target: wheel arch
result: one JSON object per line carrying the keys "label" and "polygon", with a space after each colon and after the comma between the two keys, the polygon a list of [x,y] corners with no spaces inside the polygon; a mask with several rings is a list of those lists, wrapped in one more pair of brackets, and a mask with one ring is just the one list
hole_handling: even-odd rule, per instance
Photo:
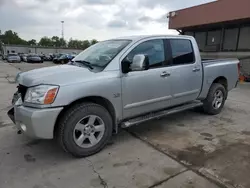
{"label": "wheel arch", "polygon": [[103,97],[97,96],[88,96],[90,97],[86,97],[78,99],[72,102],[66,106],[64,108],[60,113],[57,118],[54,129],[54,138],[57,131],[57,130],[59,126],[59,121],[64,115],[67,111],[69,109],[76,104],[82,103],[85,102],[89,102],[101,105],[102,106],[109,112],[112,118],[113,124],[113,130],[116,134],[118,131],[118,124],[116,120],[116,114],[115,109],[112,103],[107,99]]}
{"label": "wheel arch", "polygon": [[228,82],[227,78],[223,77],[225,76],[221,76],[219,77],[218,77],[214,80],[210,87],[212,86],[212,84],[217,83],[218,83],[224,86],[224,87],[226,91],[226,100],[228,96]]}
{"label": "wheel arch", "polygon": [[219,83],[223,85],[225,88],[227,92],[228,90],[228,83],[227,79],[223,76],[219,76],[221,77],[217,77],[213,82],[214,83]]}

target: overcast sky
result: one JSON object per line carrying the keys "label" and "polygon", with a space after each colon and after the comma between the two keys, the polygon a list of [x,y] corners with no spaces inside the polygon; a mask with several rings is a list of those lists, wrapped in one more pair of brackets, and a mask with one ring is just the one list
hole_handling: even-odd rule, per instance
{"label": "overcast sky", "polygon": [[213,0],[0,0],[0,30],[4,31],[10,29],[16,31],[22,37],[27,40],[34,38],[38,40],[43,36],[61,36],[61,20],[65,21],[64,27],[65,37],[67,40],[71,37],[77,39],[94,39],[102,40],[120,36],[136,35],[141,34],[173,34],[177,32],[168,30],[168,21],[166,17],[166,14],[171,11],[209,2]]}

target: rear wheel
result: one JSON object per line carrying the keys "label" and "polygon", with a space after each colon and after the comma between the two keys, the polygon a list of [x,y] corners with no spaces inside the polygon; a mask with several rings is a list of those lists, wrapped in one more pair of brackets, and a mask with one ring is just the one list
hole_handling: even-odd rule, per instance
{"label": "rear wheel", "polygon": [[60,121],[57,134],[57,138],[61,146],[65,151],[70,153],[76,157],[84,157],[92,155],[98,152],[105,147],[112,135],[112,119],[108,111],[103,107],[97,104],[91,103],[83,103],[74,106],[67,111]]}
{"label": "rear wheel", "polygon": [[206,99],[203,102],[203,104],[204,112],[210,114],[210,115],[214,115],[219,114],[222,110],[224,106],[227,94],[227,92],[224,86],[218,83],[214,83],[210,88]]}

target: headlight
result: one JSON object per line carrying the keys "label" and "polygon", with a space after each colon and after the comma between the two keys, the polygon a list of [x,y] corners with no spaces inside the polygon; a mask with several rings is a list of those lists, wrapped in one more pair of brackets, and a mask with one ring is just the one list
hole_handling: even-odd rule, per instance
{"label": "headlight", "polygon": [[51,104],[53,103],[55,99],[59,88],[58,86],[44,85],[40,85],[38,86],[37,86],[29,88],[28,89],[25,96],[25,100],[24,101],[28,103],[43,104]]}

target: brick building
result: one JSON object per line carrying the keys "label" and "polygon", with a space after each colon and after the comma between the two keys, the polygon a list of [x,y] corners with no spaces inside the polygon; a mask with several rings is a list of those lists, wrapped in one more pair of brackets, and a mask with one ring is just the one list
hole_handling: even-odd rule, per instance
{"label": "brick building", "polygon": [[169,12],[169,28],[178,30],[182,34],[194,36],[196,39],[198,44],[203,58],[219,58],[236,57],[242,59],[242,66],[245,67],[244,71],[250,73],[250,0],[218,0],[213,2],[180,10]]}

